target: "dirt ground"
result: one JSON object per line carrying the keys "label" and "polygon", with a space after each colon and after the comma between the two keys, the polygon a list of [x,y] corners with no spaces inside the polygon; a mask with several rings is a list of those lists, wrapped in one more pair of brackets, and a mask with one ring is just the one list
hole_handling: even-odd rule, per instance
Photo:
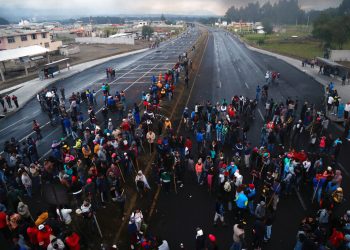
{"label": "dirt ground", "polygon": [[[94,60],[112,56],[123,53],[127,52],[141,49],[149,47],[149,42],[146,41],[136,40],[134,45],[123,45],[101,44],[79,44],[80,49],[80,53],[69,56],[71,65],[74,65]],[[14,72],[7,72],[5,76],[7,80],[4,82],[0,82],[0,90],[6,89],[38,77],[37,73],[38,67],[34,67],[29,70],[29,75],[25,77],[24,67],[22,70]],[[51,61],[54,61],[65,58],[65,56],[59,55],[50,55]]]}

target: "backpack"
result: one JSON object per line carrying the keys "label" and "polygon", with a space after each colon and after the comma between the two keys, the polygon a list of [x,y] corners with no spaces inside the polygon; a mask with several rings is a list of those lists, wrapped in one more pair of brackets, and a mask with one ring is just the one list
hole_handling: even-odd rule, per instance
{"label": "backpack", "polygon": [[226,181],[224,184],[224,189],[226,192],[230,192],[231,190],[231,185],[229,181]]}

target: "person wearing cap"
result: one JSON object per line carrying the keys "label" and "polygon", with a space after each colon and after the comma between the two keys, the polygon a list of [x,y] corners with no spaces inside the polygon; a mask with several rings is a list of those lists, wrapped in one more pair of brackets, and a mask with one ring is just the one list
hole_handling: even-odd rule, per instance
{"label": "person wearing cap", "polygon": [[[240,219],[242,218],[247,208],[248,203],[248,199],[245,193],[246,192],[241,191],[236,195],[236,199],[235,199],[237,210],[237,214],[236,216]],[[238,193],[238,190],[237,191]]]}
{"label": "person wearing cap", "polygon": [[334,172],[332,168],[333,167],[328,166],[327,168],[323,173],[323,177],[327,179],[325,180],[328,181],[332,180],[334,176]]}
{"label": "person wearing cap", "polygon": [[43,249],[47,249],[47,248],[50,243],[50,236],[52,232],[51,226],[47,225],[40,224],[38,227],[39,232],[37,234],[37,239],[39,247],[41,247]]}
{"label": "person wearing cap", "polygon": [[256,196],[256,193],[255,186],[252,182],[251,184],[248,184],[248,188],[246,189],[247,193],[248,203],[248,207],[251,215],[253,215],[255,213],[254,206],[254,200]]}

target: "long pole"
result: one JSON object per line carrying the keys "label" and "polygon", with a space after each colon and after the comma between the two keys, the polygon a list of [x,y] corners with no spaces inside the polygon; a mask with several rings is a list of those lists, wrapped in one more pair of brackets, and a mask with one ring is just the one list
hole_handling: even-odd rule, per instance
{"label": "long pole", "polygon": [[315,197],[319,186],[320,180],[319,180],[315,189],[314,192],[312,200],[312,204],[314,201],[314,199]]}
{"label": "long pole", "polygon": [[99,224],[95,215],[95,213],[93,213],[93,217],[97,228],[101,238],[103,238],[103,237]]}
{"label": "long pole", "polygon": [[174,170],[173,175],[174,188],[176,195],[177,193],[177,187],[176,182],[175,169]]}
{"label": "long pole", "polygon": [[116,162],[116,164],[118,168],[124,183],[125,183],[125,180],[122,172],[120,166],[118,162]]}

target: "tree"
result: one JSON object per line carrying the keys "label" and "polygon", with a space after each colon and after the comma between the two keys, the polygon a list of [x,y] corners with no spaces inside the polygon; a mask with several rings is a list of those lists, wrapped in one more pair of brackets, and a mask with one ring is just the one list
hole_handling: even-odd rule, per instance
{"label": "tree", "polygon": [[349,39],[350,33],[350,29],[349,24],[350,20],[349,16],[339,16],[341,17],[336,17],[332,20],[330,24],[331,28],[332,36],[332,42],[336,44],[337,44],[338,48],[341,49],[343,48],[344,43],[346,43]]}
{"label": "tree", "polygon": [[339,7],[338,6],[338,10],[341,15],[345,15],[350,14],[350,0],[343,0]]}
{"label": "tree", "polygon": [[325,14],[322,14],[314,21],[313,25],[313,29],[312,33],[314,37],[320,39],[327,44],[331,44],[331,43],[333,39],[333,35],[331,23],[331,18],[329,15]]}
{"label": "tree", "polygon": [[264,28],[265,33],[267,34],[271,34],[273,31],[273,27],[270,21],[268,20],[264,20],[262,23],[262,25]]}
{"label": "tree", "polygon": [[162,20],[160,21],[165,21],[166,19],[164,15],[165,14],[162,14],[160,19]]}
{"label": "tree", "polygon": [[142,36],[143,38],[147,38],[149,39],[153,33],[154,31],[152,27],[146,25],[142,27]]}

